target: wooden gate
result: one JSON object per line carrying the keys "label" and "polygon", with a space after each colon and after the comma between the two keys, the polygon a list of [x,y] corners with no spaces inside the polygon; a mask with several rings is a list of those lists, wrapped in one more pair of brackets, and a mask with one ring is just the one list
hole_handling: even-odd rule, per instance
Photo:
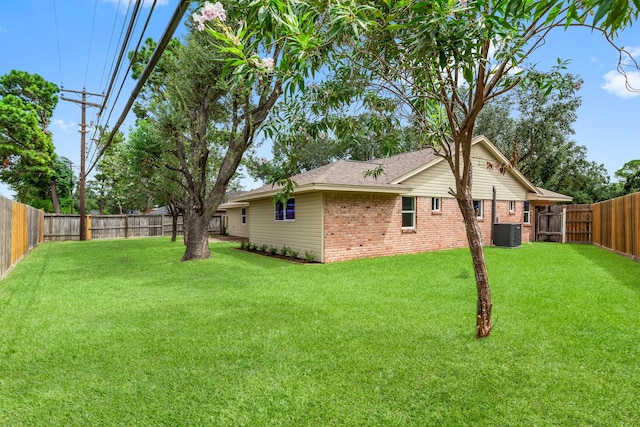
{"label": "wooden gate", "polygon": [[536,230],[536,241],[578,243],[592,243],[592,210],[591,205],[586,205],[560,205],[544,206],[540,207],[537,213]]}
{"label": "wooden gate", "polygon": [[566,241],[569,243],[592,243],[593,214],[591,205],[587,204],[579,204],[575,205],[566,205]]}
{"label": "wooden gate", "polygon": [[564,243],[565,239],[565,210],[563,206],[553,205],[551,206],[541,206],[537,212],[536,227],[536,241],[549,242],[559,242]]}

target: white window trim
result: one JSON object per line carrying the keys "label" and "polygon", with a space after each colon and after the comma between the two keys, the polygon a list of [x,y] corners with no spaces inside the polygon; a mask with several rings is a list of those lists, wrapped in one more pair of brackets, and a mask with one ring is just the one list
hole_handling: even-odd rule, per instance
{"label": "white window trim", "polygon": [[401,199],[401,208],[403,208],[403,206],[402,199],[407,198],[412,198],[413,200],[413,210],[406,210],[402,209],[401,212],[401,222],[404,215],[406,213],[412,213],[413,221],[412,220],[413,225],[411,226],[402,226],[403,231],[404,230],[411,230],[416,228],[416,207],[417,202],[416,197],[412,196],[402,196]]}
{"label": "white window trim", "polygon": [[509,201],[509,212],[511,213],[515,213],[516,209],[516,202],[514,201]]}
{"label": "white window trim", "polygon": [[[531,206],[530,202],[526,201],[524,202],[523,203],[523,220],[524,224],[531,224]],[[527,206],[528,204],[528,208],[527,210]]]}
{"label": "white window trim", "polygon": [[241,208],[241,225],[246,225],[246,208]]}
{"label": "white window trim", "polygon": [[[295,198],[291,198],[287,200],[287,202],[283,204],[283,219],[278,219],[276,218],[277,210],[277,204],[282,202],[277,201],[279,202],[274,203],[274,222],[295,222]],[[286,216],[286,211],[287,205],[289,201],[293,201],[294,208],[293,210],[294,214],[294,218],[292,219],[287,219]]]}
{"label": "white window trim", "polygon": [[484,217],[484,206],[483,200],[479,200],[475,199],[472,202],[472,203],[479,202],[479,212],[476,213],[476,217],[479,219],[483,219]]}
{"label": "white window trim", "polygon": [[442,208],[442,199],[438,197],[432,197],[432,212],[441,212]]}

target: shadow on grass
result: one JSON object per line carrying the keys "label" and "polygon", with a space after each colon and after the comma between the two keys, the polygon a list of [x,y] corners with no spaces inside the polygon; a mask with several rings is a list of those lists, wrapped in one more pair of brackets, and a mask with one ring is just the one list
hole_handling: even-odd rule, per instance
{"label": "shadow on grass", "polygon": [[640,293],[640,263],[634,261],[622,255],[617,254],[603,248],[594,245],[584,244],[572,244],[571,246],[575,252],[579,254],[608,273],[619,283],[637,293]]}

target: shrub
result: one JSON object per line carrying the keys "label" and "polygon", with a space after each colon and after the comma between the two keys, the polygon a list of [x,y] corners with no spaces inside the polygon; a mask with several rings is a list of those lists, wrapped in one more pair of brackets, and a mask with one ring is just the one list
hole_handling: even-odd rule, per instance
{"label": "shrub", "polygon": [[269,246],[268,253],[271,255],[275,255],[278,251],[277,247],[271,246],[270,248]]}
{"label": "shrub", "polygon": [[247,243],[243,241],[241,241],[240,244],[240,249],[244,250],[245,248],[246,250],[247,244]]}
{"label": "shrub", "polygon": [[268,246],[267,244],[261,244],[259,248],[260,252],[265,252],[266,254]]}
{"label": "shrub", "polygon": [[290,250],[290,248],[285,245],[280,250],[280,254],[283,256],[287,256]]}
{"label": "shrub", "polygon": [[289,256],[292,258],[298,258],[298,255],[299,251],[295,250],[291,250],[293,249],[289,250]]}
{"label": "shrub", "polygon": [[251,243],[249,243],[248,248],[251,251],[256,251],[257,249],[257,244]]}
{"label": "shrub", "polygon": [[310,251],[305,251],[305,260],[310,263],[314,262],[315,258],[315,255]]}

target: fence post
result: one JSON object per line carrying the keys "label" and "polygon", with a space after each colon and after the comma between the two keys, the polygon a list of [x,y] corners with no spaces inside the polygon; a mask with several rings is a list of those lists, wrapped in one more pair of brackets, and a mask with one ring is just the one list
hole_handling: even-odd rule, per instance
{"label": "fence post", "polygon": [[562,224],[561,228],[562,236],[562,242],[563,244],[566,243],[566,208],[563,208],[562,211]]}

